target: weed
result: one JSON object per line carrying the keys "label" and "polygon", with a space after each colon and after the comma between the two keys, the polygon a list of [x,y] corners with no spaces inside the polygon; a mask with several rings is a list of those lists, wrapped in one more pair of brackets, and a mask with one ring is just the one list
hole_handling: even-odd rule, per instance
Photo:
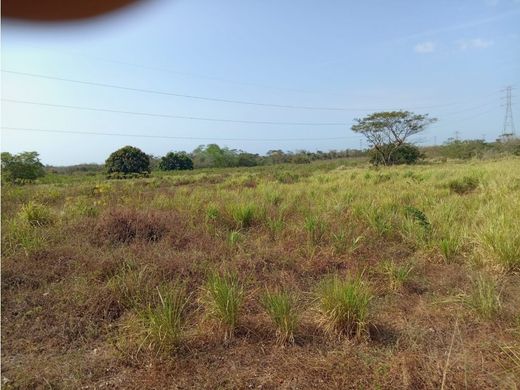
{"label": "weed", "polygon": [[424,230],[428,231],[431,229],[431,225],[429,220],[424,212],[412,206],[405,206],[405,211],[406,215],[407,215],[415,220]]}
{"label": "weed", "polygon": [[271,319],[277,328],[276,332],[278,341],[282,344],[289,342],[294,342],[294,332],[298,322],[298,318],[295,307],[295,300],[293,296],[286,292],[273,292],[267,291],[262,297],[262,304]]}
{"label": "weed", "polygon": [[204,302],[207,310],[207,314],[218,322],[220,326],[224,329],[224,337],[226,340],[232,338],[237,325],[244,297],[244,289],[236,274],[229,274],[221,275],[217,273],[211,273],[204,288]]}
{"label": "weed", "polygon": [[317,297],[318,309],[320,316],[319,322],[328,334],[341,334],[361,336],[366,329],[367,323],[369,304],[373,297],[365,282],[359,277],[343,279],[337,276],[323,280],[320,284],[317,291]]}
{"label": "weed", "polygon": [[479,235],[481,246],[484,250],[485,254],[489,256],[489,258],[494,259],[499,267],[507,271],[513,271],[520,270],[520,224],[518,220],[513,217],[499,216],[488,223],[483,232]]}

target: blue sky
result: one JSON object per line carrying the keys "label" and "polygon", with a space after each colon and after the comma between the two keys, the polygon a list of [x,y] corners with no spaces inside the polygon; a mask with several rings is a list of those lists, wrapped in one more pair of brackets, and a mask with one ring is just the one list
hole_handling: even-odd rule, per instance
{"label": "blue sky", "polygon": [[[458,132],[460,137],[494,139],[500,134],[504,115],[500,90],[507,85],[520,86],[520,0],[361,1],[261,0],[244,1],[234,0],[155,0],[117,14],[77,24],[33,25],[4,21],[2,25],[2,151],[38,150],[44,163],[57,165],[104,161],[110,152],[124,145],[136,145],[149,154],[161,155],[170,150],[192,150],[199,144],[215,143],[258,153],[273,149],[296,150],[319,150],[359,148],[361,139],[350,131],[353,119],[377,110],[405,109],[438,117],[439,121],[415,141],[425,144],[441,143]],[[153,114],[253,121],[322,123],[318,126],[287,124],[259,124],[223,122],[81,110],[10,102],[4,99]],[[294,108],[228,103],[69,82],[17,74],[11,71],[177,94],[299,107]],[[117,136],[13,130],[13,128],[123,134]],[[517,104],[512,107],[519,133],[520,111]],[[301,106],[335,108],[342,110],[301,109]],[[135,137],[129,134],[149,135],[168,138]]]}

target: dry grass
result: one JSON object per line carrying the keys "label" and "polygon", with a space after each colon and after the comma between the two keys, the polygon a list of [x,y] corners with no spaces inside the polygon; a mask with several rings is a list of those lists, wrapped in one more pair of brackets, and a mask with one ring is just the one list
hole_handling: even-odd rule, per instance
{"label": "dry grass", "polygon": [[[518,378],[520,291],[517,248],[520,214],[520,160],[509,160],[372,169],[364,166],[339,166],[345,162],[291,166],[214,170],[154,175],[149,178],[107,182],[95,177],[61,177],[61,183],[2,187],[2,388],[24,389],[41,388],[337,388],[478,389],[515,388]],[[478,187],[459,195],[448,188],[451,181],[464,182],[464,177],[478,177]],[[362,335],[366,337],[329,337],[329,333],[351,336]],[[269,286],[269,295],[263,298],[262,286]],[[351,277],[363,273],[363,280]],[[179,279],[185,289],[177,289]]]}

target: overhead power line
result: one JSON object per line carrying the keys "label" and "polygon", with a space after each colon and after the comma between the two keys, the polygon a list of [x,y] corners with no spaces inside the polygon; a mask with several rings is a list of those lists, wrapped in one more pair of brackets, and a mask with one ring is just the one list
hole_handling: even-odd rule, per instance
{"label": "overhead power line", "polygon": [[189,140],[218,141],[256,141],[260,142],[279,141],[313,141],[334,140],[357,139],[360,137],[326,137],[304,138],[306,137],[298,138],[229,138],[207,137],[170,136],[164,135],[141,134],[137,134],[117,132],[104,132],[84,131],[64,130],[27,128],[19,127],[9,127],[1,126],[3,130],[36,132],[48,133],[69,134],[89,135],[102,136],[115,136],[132,137],[145,138],[166,139]]}
{"label": "overhead power line", "polygon": [[57,104],[22,100],[5,98],[0,99],[6,102],[39,106],[61,108],[89,111],[125,114],[140,116],[194,120],[216,122],[248,124],[302,126],[346,126],[346,123],[342,122],[295,122],[273,121],[238,120],[221,118],[201,117],[166,114],[131,111],[80,106]]}
{"label": "overhead power line", "polygon": [[[378,111],[385,108],[376,108],[332,107],[313,106],[269,103],[243,100],[211,97],[187,94],[183,94],[175,92],[133,87],[106,83],[65,78],[40,74],[2,69],[1,71],[5,73],[37,78],[66,82],[92,86],[117,89],[142,93],[153,94],[205,101],[256,106],[289,109],[324,111]],[[407,109],[425,109],[429,108],[446,107],[454,104],[453,102],[448,104],[444,104],[424,106],[407,107]]]}

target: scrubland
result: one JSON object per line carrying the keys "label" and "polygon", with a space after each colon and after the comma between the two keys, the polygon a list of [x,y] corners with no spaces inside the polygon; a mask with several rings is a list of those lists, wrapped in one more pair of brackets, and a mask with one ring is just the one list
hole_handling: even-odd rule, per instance
{"label": "scrubland", "polygon": [[2,187],[2,379],[4,388],[230,388],[295,389],[335,388],[378,389],[518,389],[520,377],[520,158],[508,158],[494,161],[456,162],[375,169],[357,160],[238,169],[220,169],[153,175],[149,178],[105,181],[101,176],[55,176],[39,184]]}

